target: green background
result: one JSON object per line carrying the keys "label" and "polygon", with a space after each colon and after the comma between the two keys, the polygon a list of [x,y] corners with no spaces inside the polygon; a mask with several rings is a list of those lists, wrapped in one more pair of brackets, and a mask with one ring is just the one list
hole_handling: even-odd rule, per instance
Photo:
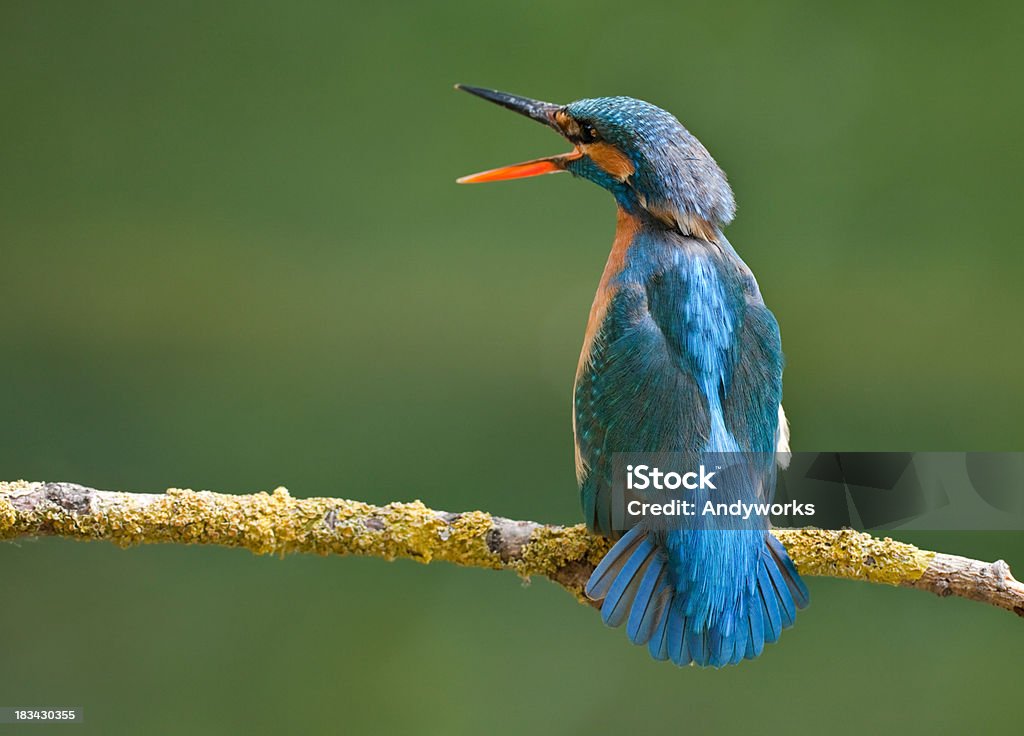
{"label": "green background", "polygon": [[[1021,230],[1022,6],[1017,3],[719,3],[507,2],[488,7],[454,3],[6,3],[0,4],[0,477],[72,481],[110,489],[158,491],[172,485],[244,493],[286,484],[296,496],[339,495],[375,502],[416,499],[449,511],[479,508],[514,517],[573,524],[580,518],[573,476],[569,392],[588,309],[612,236],[614,208],[604,191],[567,177],[457,188],[456,176],[566,149],[552,132],[450,88],[461,81],[558,101],[617,93],[646,98],[676,113],[728,171],[741,208],[728,236],[753,269],[781,324],[787,356],[786,401],[796,450],[1022,450]],[[1014,730],[1024,638],[1020,619],[977,604],[843,581],[810,579],[813,605],[759,660],[721,671],[681,670],[655,661],[543,579],[525,587],[511,574],[367,559],[258,558],[239,550],[161,547],[130,549],[41,539],[0,546],[0,705],[84,706],[87,723],[75,733],[380,732],[422,733],[639,732],[933,733]],[[913,540],[945,551],[1024,566],[1021,534],[917,534]]]}

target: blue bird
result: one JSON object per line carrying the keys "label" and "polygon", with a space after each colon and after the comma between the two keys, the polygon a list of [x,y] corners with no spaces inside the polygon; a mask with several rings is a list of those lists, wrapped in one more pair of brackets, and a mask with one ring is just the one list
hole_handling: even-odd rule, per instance
{"label": "blue bird", "polygon": [[725,175],[703,145],[667,111],[628,96],[585,99],[562,106],[491,90],[458,85],[463,90],[553,127],[573,145],[572,152],[487,171],[460,179],[461,183],[496,181],[567,171],[611,191],[618,208],[615,238],[591,308],[574,385],[574,429],[577,478],[588,529],[619,540],[594,571],[585,590],[600,605],[604,622],[615,627],[624,624],[633,643],[647,645],[653,657],[680,665],[723,666],[759,656],[766,643],[775,642],[809,600],[808,591],[783,546],[768,531],[766,521],[743,528],[709,525],[661,530],[639,523],[623,534],[612,522],[612,463],[615,452],[674,452],[704,463],[732,452],[752,457],[752,494],[764,500],[774,491],[777,462],[788,462],[788,425],[782,407],[783,356],[777,320],[765,304],[753,275],[721,231],[735,216],[734,196]]}

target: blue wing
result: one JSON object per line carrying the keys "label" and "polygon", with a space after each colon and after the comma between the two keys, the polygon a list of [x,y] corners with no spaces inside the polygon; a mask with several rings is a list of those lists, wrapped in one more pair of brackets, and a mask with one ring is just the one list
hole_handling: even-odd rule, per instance
{"label": "blue wing", "polygon": [[[616,537],[611,520],[611,460],[614,452],[678,452],[690,455],[693,466],[709,453],[744,451],[763,454],[762,489],[774,486],[774,453],[779,427],[783,359],[777,324],[745,267],[729,249],[718,257],[676,249],[669,258],[638,258],[607,286],[612,291],[586,360],[581,361],[574,397],[577,451],[581,462],[581,499],[589,528]],[[628,617],[630,638],[637,643],[648,643],[654,656],[678,662],[721,665],[756,655],[792,621],[796,607],[806,605],[807,591],[781,546],[773,548],[764,529],[709,532],[684,530],[651,534],[635,529],[619,542],[591,578],[587,593],[603,601],[605,622],[616,626]]]}
{"label": "blue wing", "polygon": [[696,460],[706,451],[774,452],[781,399],[782,354],[777,323],[757,292],[725,258],[716,261],[683,253],[668,263],[656,263],[635,281],[628,270],[609,286],[613,290],[587,358],[581,363],[574,394],[577,451],[581,461],[580,486],[586,522],[592,530],[611,536],[611,455],[616,452],[691,452]]}

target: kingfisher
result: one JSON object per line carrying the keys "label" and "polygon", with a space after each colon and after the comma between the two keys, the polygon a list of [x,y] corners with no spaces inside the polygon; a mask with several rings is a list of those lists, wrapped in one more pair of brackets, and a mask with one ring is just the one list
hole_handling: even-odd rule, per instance
{"label": "kingfisher", "polygon": [[727,453],[746,456],[752,497],[766,499],[774,492],[777,468],[789,462],[789,428],[782,406],[783,357],[779,327],[751,271],[721,231],[735,216],[735,199],[725,174],[703,145],[672,114],[652,104],[624,96],[582,99],[563,106],[484,88],[456,85],[460,89],[551,127],[572,144],[572,151],[465,176],[458,183],[492,182],[563,172],[594,182],[611,193],[618,208],[614,240],[589,315],[573,389],[573,425],[576,472],[584,515],[589,531],[617,540],[590,577],[584,591],[600,605],[603,621],[610,626],[625,626],[630,641],[647,646],[652,657],[682,665],[721,667],[757,657],[795,621],[796,610],[809,604],[809,594],[786,550],[769,531],[767,519],[737,528],[712,521],[662,529],[640,522],[625,530],[613,521],[613,457],[618,453],[681,453],[695,463],[718,462]]}

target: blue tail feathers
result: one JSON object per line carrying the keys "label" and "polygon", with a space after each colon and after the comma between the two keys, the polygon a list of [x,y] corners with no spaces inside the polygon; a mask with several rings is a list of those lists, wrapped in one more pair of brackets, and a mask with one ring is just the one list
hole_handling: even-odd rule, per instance
{"label": "blue tail feathers", "polygon": [[602,601],[601,611],[604,622],[612,627],[626,623],[629,639],[636,644],[646,644],[654,659],[669,660],[680,666],[690,664],[719,667],[758,657],[767,643],[776,642],[783,629],[794,624],[796,611],[809,605],[808,591],[782,544],[770,533],[765,532],[765,545],[750,580],[749,591],[712,619],[698,622],[691,616],[686,586],[673,579],[665,547],[654,542],[647,531],[636,526],[619,540],[593,572],[586,586],[586,594],[593,600]]}

